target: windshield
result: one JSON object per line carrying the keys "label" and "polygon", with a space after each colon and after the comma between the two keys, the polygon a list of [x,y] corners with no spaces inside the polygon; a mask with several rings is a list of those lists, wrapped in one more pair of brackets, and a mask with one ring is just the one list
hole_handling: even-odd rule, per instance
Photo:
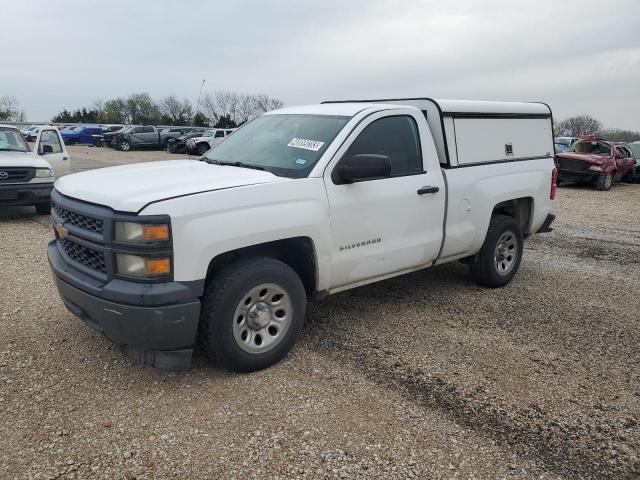
{"label": "windshield", "polygon": [[306,177],[319,159],[337,135],[351,118],[340,116],[273,114],[259,117],[241,128],[212,148],[202,159],[226,163],[239,163],[254,166],[258,166],[277,175],[298,178]]}
{"label": "windshield", "polygon": [[0,151],[10,151],[29,152],[28,146],[19,130],[11,128],[0,127]]}
{"label": "windshield", "polygon": [[611,146],[605,143],[596,141],[579,141],[574,145],[573,152],[581,154],[587,154],[605,156],[611,156]]}
{"label": "windshield", "polygon": [[632,143],[634,144],[629,144],[629,148],[630,148],[633,154],[634,158],[640,159],[640,143]]}
{"label": "windshield", "polygon": [[556,137],[555,142],[557,144],[568,146],[572,145],[571,144],[571,139],[559,137]]}
{"label": "windshield", "polygon": [[213,136],[214,132],[211,130],[207,130],[203,132],[202,131],[201,137],[209,137]]}

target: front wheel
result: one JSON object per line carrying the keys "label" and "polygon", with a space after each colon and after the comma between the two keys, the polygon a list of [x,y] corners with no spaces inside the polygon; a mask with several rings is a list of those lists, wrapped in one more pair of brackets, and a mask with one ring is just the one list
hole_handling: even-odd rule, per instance
{"label": "front wheel", "polygon": [[237,261],[223,268],[207,282],[200,317],[200,339],[210,360],[219,362],[234,371],[249,372],[269,367],[284,357],[290,350],[298,338],[303,325],[306,311],[306,293],[300,277],[287,265],[277,260],[263,257],[257,257]]}
{"label": "front wheel", "polygon": [[205,155],[210,148],[207,144],[200,144],[196,146],[196,152],[198,156],[201,156]]}
{"label": "front wheel", "polygon": [[119,142],[118,146],[119,150],[124,151],[129,151],[131,147],[129,142],[125,140],[123,140]]}
{"label": "front wheel", "polygon": [[613,183],[613,173],[611,172],[609,173],[605,175],[599,175],[596,180],[596,189],[602,191],[609,191]]}
{"label": "front wheel", "polygon": [[491,219],[488,231],[481,249],[476,255],[471,266],[472,273],[476,282],[481,285],[492,288],[502,287],[509,283],[518,271],[521,262],[523,250],[523,234],[520,225],[514,218],[504,215],[495,215]]}

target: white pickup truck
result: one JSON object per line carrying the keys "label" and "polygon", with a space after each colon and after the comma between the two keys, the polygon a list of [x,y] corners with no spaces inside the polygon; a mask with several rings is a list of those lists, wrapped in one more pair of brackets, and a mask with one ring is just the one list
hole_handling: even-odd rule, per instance
{"label": "white pickup truck", "polygon": [[236,371],[252,371],[272,365],[288,353],[302,329],[307,302],[330,294],[456,259],[468,264],[476,281],[489,287],[503,287],[513,278],[519,268],[526,236],[550,230],[556,187],[551,110],[544,104],[436,100],[422,99],[338,102],[274,110],[245,125],[198,160],[167,161],[102,169],[67,176],[55,182],[52,217],[56,237],[47,251],[61,297],[69,310],[142,362],[163,369],[188,369],[197,338],[209,357]]}
{"label": "white pickup truck", "polygon": [[48,126],[40,127],[36,137],[36,143],[33,153],[19,129],[10,125],[0,125],[0,206],[15,206],[34,205],[39,214],[48,214],[50,210],[50,197],[56,175],[60,175],[70,172],[70,160],[61,136],[57,128]]}

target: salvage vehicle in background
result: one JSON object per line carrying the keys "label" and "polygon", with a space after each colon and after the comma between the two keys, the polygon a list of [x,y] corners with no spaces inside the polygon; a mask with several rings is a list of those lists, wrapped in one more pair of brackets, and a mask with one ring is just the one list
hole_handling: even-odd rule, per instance
{"label": "salvage vehicle in background", "polygon": [[136,125],[138,126],[131,126],[117,133],[111,141],[112,145],[116,148],[123,151],[127,151],[133,148],[160,148],[162,144],[161,141],[160,131],[157,127],[148,125],[146,126]]}
{"label": "salvage vehicle in background", "polygon": [[95,143],[95,135],[103,135],[103,128],[97,125],[80,125],[74,127],[62,130],[61,135],[65,144],[69,145],[81,143],[82,144],[88,144]]}
{"label": "salvage vehicle in background", "polygon": [[25,140],[21,132],[15,127],[7,125],[0,125],[0,206],[34,205],[39,214],[48,214],[50,210],[50,197],[56,175],[64,174],[70,172],[70,161],[62,139],[57,128],[53,126],[40,127],[33,153]]}
{"label": "salvage vehicle in background", "polygon": [[237,129],[210,129],[205,131],[201,137],[195,137],[186,141],[186,151],[190,154],[195,154],[199,156],[203,155],[215,145],[235,131]]}
{"label": "salvage vehicle in background", "polygon": [[202,129],[197,127],[168,127],[160,130],[161,148],[167,150],[169,139],[175,139],[179,137],[197,129],[198,131],[202,131]]}
{"label": "salvage vehicle in background", "polygon": [[570,151],[573,146],[579,139],[576,137],[554,137],[554,144],[556,153],[563,153],[567,151]]}
{"label": "salvage vehicle in background", "polygon": [[524,238],[536,233],[550,231],[556,191],[551,112],[545,104],[433,100],[428,98],[332,103],[273,110],[248,123],[198,160],[163,161],[82,172],[59,179],[52,195],[55,238],[48,246],[48,257],[63,304],[76,316],[120,346],[130,356],[158,368],[178,370],[189,368],[197,336],[209,357],[236,371],[252,371],[270,366],[285,356],[297,339],[303,326],[308,301],[438,264],[460,260],[469,266],[476,283],[493,288],[506,286],[517,273],[522,258]]}
{"label": "salvage vehicle in background", "polygon": [[182,135],[181,135],[176,138],[169,138],[166,143],[166,151],[169,153],[181,153],[185,152],[186,148],[186,141],[189,139],[202,136],[205,132],[203,128],[197,127],[187,133]]}
{"label": "salvage vehicle in background", "polygon": [[571,152],[556,154],[556,161],[559,181],[585,182],[595,184],[597,189],[605,191],[610,189],[614,182],[618,181],[634,167],[635,163],[628,149],[624,145],[599,139],[594,135],[585,135],[574,145]]}
{"label": "salvage vehicle in background", "polygon": [[630,151],[635,163],[634,167],[623,177],[623,181],[633,182],[635,183],[640,182],[640,141],[637,141],[627,144],[627,146]]}

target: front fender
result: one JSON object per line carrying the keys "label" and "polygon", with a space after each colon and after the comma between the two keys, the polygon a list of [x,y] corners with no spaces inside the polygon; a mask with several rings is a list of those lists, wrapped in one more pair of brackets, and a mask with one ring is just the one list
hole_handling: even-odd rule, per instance
{"label": "front fender", "polygon": [[290,179],[255,185],[249,185],[218,190],[168,200],[152,204],[140,213],[145,214],[167,214],[171,216],[174,251],[174,278],[178,281],[201,280],[206,278],[207,269],[212,259],[224,253],[241,248],[294,237],[309,237],[314,244],[318,268],[318,290],[329,288],[330,270],[330,236],[329,207],[322,178],[306,178],[302,179]]}

